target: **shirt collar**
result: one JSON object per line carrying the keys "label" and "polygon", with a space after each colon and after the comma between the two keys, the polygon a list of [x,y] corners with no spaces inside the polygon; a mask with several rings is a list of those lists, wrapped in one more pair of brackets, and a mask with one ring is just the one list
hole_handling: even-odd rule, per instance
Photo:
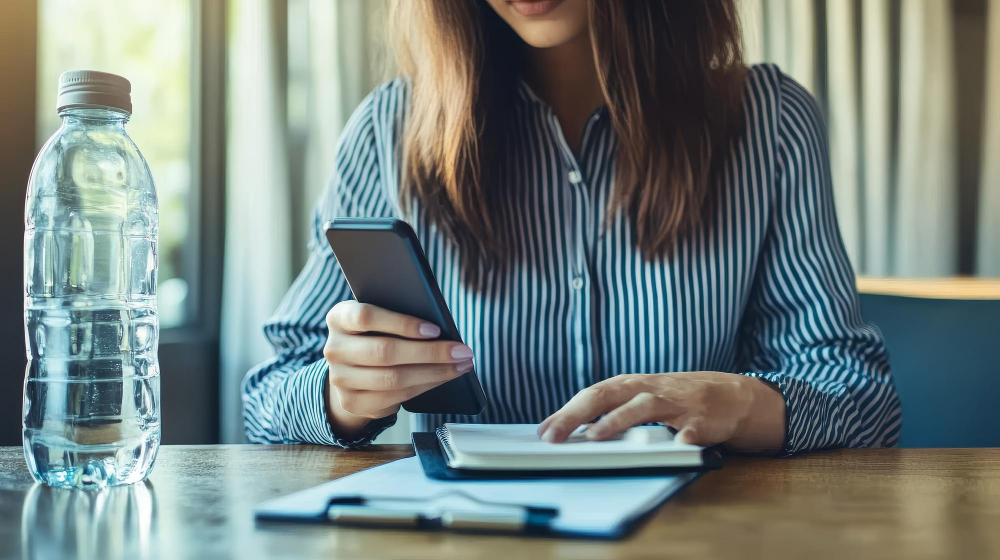
{"label": "shirt collar", "polygon": [[[530,105],[534,105],[546,111],[552,112],[551,107],[540,98],[526,82],[523,78],[518,78],[518,99],[522,102]],[[603,105],[595,110],[588,118],[588,122],[595,118],[603,118],[607,111],[607,107]]]}

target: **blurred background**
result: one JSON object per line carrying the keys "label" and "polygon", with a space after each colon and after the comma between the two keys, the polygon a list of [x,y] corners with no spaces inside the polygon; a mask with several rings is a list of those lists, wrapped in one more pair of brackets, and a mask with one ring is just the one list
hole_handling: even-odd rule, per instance
{"label": "blurred background", "polygon": [[[242,442],[239,383],[246,370],[272,353],[259,330],[305,261],[310,209],[329,178],[337,136],[358,101],[393,72],[385,48],[383,0],[7,0],[0,7],[0,217],[0,258],[8,264],[0,274],[0,344],[8,366],[0,374],[0,445],[19,445],[24,356],[21,276],[24,191],[33,158],[60,123],[55,108],[57,78],[66,69],[94,69],[120,74],[132,81],[134,114],[127,129],[149,162],[160,196],[159,296],[164,442],[171,443]],[[741,0],[748,60],[774,62],[816,94],[828,120],[838,216],[850,256],[864,283],[889,289],[908,278],[1000,277],[1000,0]],[[406,441],[406,418],[381,441]],[[961,281],[975,291],[995,281]]]}

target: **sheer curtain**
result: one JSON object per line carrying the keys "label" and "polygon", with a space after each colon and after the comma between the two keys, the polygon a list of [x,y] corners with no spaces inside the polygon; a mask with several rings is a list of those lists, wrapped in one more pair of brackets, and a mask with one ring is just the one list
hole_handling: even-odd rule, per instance
{"label": "sheer curtain", "polygon": [[222,442],[243,441],[239,381],[252,365],[266,359],[271,352],[259,328],[279,302],[292,277],[290,192],[287,155],[282,145],[285,135],[280,50],[274,47],[280,34],[275,11],[277,3],[257,0],[235,0],[229,48],[228,90],[229,95],[227,143],[226,232],[220,353]]}
{"label": "sheer curtain", "polygon": [[988,7],[987,35],[988,39],[986,63],[987,75],[987,84],[984,126],[984,140],[982,156],[983,168],[980,184],[980,200],[978,222],[978,233],[981,241],[978,247],[977,258],[977,271],[980,276],[1000,276],[1000,0],[990,0]]}
{"label": "sheer curtain", "polygon": [[[814,93],[826,110],[837,211],[847,250],[858,272],[879,276],[946,276],[958,273],[958,194],[959,188],[952,8],[951,2],[918,0],[743,0],[742,7],[750,61],[772,61]],[[980,252],[996,239],[996,234],[981,228]]]}
{"label": "sheer curtain", "polygon": [[378,79],[378,34],[370,31],[377,23],[383,0],[289,0],[283,3],[266,0],[232,0],[229,46],[226,245],[225,250],[222,330],[220,350],[221,438],[223,442],[243,442],[240,385],[243,375],[254,365],[267,359],[273,353],[260,328],[277,306],[303,261],[312,205],[331,175],[335,141],[351,112]]}

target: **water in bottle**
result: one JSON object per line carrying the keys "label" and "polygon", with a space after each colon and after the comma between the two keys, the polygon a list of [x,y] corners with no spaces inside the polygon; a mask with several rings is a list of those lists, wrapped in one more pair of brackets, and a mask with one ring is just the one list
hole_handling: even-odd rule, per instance
{"label": "water in bottle", "polygon": [[28,364],[25,375],[23,410],[23,445],[28,468],[37,481],[54,486],[103,487],[137,482],[146,479],[156,456],[160,438],[158,344],[156,289],[158,212],[156,194],[148,166],[124,128],[131,115],[130,83],[124,78],[100,72],[78,71],[61,75],[57,108],[63,123],[43,147],[34,164],[28,184],[25,215],[25,329]]}

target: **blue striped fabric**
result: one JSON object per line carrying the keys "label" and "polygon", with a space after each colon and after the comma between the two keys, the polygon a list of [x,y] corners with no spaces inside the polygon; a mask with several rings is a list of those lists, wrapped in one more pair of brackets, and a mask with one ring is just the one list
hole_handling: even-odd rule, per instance
{"label": "blue striped fabric", "polygon": [[[539,422],[584,388],[616,374],[712,370],[760,377],[780,387],[787,404],[786,453],[837,446],[885,446],[897,443],[901,419],[882,336],[862,320],[852,270],[841,242],[834,211],[824,122],[812,96],[772,65],[751,68],[745,94],[746,133],[731,146],[709,216],[697,231],[679,240],[668,256],[646,260],[632,244],[629,219],[620,214],[608,223],[604,219],[614,172],[616,137],[603,108],[587,122],[579,158],[567,147],[554,112],[522,84],[512,118],[517,131],[511,158],[500,179],[510,192],[499,212],[509,257],[470,286],[459,280],[461,252],[417,206],[408,219],[420,239],[465,342],[475,351],[477,369],[490,403],[478,418],[418,414],[415,429],[428,429],[446,421],[497,422]],[[378,87],[357,110],[344,131],[336,156],[336,172],[317,210],[309,261],[264,331],[278,354],[248,373],[243,384],[245,430],[250,441],[361,445],[395,420],[386,418],[358,441],[344,441],[332,433],[324,413],[326,312],[352,294],[324,237],[321,224],[337,216],[401,217],[397,191],[400,173],[399,142],[409,88],[404,79]]]}

